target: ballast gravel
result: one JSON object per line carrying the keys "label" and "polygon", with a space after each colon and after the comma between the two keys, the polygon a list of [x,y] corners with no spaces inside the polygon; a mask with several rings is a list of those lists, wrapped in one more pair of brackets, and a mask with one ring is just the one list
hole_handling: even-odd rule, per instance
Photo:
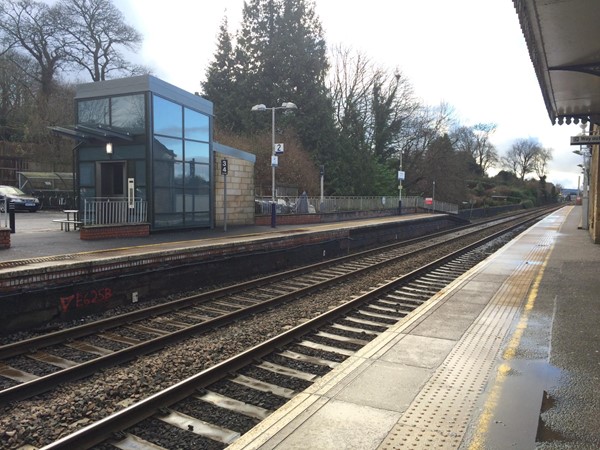
{"label": "ballast gravel", "polygon": [[[251,318],[175,345],[119,367],[104,370],[91,377],[61,386],[52,391],[15,404],[3,405],[0,410],[0,449],[16,449],[27,444],[38,448],[49,444],[64,436],[84,427],[198,372],[277,335],[315,316],[344,303],[358,292],[387,281],[439,257],[431,252],[426,256],[400,262],[324,291],[306,297],[289,305],[284,305]],[[257,405],[271,409],[280,406],[281,398],[263,394],[255,400]],[[163,429],[163,425],[157,422],[157,443],[168,441],[168,435],[158,432],[170,433],[175,431]],[[198,437],[198,446],[188,448],[223,448]],[[232,388],[226,380],[219,385],[225,393]]]}

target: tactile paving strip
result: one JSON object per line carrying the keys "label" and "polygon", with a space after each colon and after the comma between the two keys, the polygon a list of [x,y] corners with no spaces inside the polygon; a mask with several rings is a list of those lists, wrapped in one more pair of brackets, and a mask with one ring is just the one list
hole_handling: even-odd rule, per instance
{"label": "tactile paving strip", "polygon": [[0,269],[6,268],[10,268],[40,263],[52,261],[58,261],[73,260],[75,256],[71,255],[59,255],[55,256],[39,257],[35,258],[25,259],[0,262]]}
{"label": "tactile paving strip", "polygon": [[[528,256],[527,260],[520,264],[502,286],[413,402],[379,447],[382,450],[406,448],[441,448],[446,449],[459,447],[479,399],[485,388],[513,320],[525,298],[539,268],[551,246],[538,243]],[[546,235],[542,240],[544,244],[553,241],[553,236]]]}

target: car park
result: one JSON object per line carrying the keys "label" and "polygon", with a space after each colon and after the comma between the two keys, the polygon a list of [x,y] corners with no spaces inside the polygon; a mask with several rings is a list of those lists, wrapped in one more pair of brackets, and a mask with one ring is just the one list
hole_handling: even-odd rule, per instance
{"label": "car park", "polygon": [[40,209],[40,203],[39,199],[33,196],[26,194],[18,188],[12,186],[0,185],[0,211],[4,212],[12,208],[16,211],[26,211],[35,212]]}

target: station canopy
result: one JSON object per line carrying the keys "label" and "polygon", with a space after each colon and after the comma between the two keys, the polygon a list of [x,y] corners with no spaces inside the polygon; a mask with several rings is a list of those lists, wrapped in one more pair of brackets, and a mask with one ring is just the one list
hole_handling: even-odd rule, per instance
{"label": "station canopy", "polygon": [[528,47],[530,56],[536,72],[548,113],[552,123],[586,123],[590,121],[600,125],[600,9],[598,0],[513,0]]}
{"label": "station canopy", "polygon": [[72,191],[73,187],[73,174],[68,172],[17,172],[18,178],[18,187],[25,192],[28,193],[44,191]]}

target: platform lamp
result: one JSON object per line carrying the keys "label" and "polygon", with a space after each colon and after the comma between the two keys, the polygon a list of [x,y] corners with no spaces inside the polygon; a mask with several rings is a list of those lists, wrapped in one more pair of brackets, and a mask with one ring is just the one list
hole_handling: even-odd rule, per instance
{"label": "platform lamp", "polygon": [[250,110],[254,112],[271,110],[272,114],[272,151],[271,155],[272,177],[272,192],[271,215],[271,227],[276,228],[276,211],[275,176],[275,170],[277,163],[277,157],[275,151],[275,112],[277,109],[292,110],[298,109],[295,103],[289,102],[283,102],[281,106],[277,107],[267,107],[263,104],[254,105]]}
{"label": "platform lamp", "polygon": [[106,152],[108,155],[112,155],[113,151],[113,145],[110,141],[106,143]]}

